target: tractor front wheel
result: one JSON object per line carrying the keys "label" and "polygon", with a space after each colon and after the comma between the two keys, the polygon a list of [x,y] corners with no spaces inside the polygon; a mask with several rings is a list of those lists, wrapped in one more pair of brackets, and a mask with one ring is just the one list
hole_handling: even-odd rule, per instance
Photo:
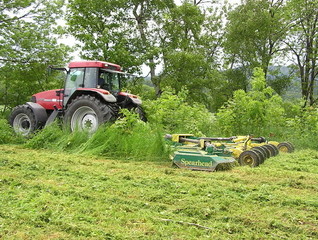
{"label": "tractor front wheel", "polygon": [[134,110],[139,116],[140,120],[145,121],[143,122],[147,122],[147,120],[146,115],[143,109],[140,105],[136,105],[138,106],[134,108]]}
{"label": "tractor front wheel", "polygon": [[65,113],[65,124],[69,127],[71,131],[79,130],[80,131],[86,131],[90,133],[95,132],[102,123],[106,122],[110,122],[116,119],[116,115],[112,108],[98,99],[93,96],[87,95],[81,95],[74,99],[68,107]]}
{"label": "tractor front wheel", "polygon": [[12,110],[10,117],[10,124],[13,128],[16,133],[26,137],[31,135],[31,134],[35,132],[35,130],[39,128],[38,124],[37,124],[35,116],[33,112],[30,107],[27,106],[29,105],[19,105]]}

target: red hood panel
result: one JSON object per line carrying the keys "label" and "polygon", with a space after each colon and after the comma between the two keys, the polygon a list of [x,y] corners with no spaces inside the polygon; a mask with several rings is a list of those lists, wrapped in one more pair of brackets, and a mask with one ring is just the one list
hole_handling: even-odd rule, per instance
{"label": "red hood panel", "polygon": [[54,90],[50,90],[38,93],[33,95],[35,98],[36,96],[36,103],[37,103],[43,107],[48,110],[54,110],[54,106],[55,106],[59,109],[63,108],[62,107],[63,99],[63,94],[61,94],[58,97],[56,91],[59,91],[63,89],[56,89]]}

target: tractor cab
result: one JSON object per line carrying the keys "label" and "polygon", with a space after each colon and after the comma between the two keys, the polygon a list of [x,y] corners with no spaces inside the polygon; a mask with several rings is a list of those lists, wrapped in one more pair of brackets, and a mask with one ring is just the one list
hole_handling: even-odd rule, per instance
{"label": "tractor cab", "polygon": [[[95,91],[100,92],[100,90],[105,90],[111,94],[115,96],[120,92],[121,84],[121,78],[126,74],[122,72],[120,66],[112,63],[97,61],[82,61],[78,62],[71,62],[69,65],[69,69],[66,80],[64,88],[64,97],[63,102],[65,106],[69,102],[69,98],[73,96],[73,94],[84,91]],[[115,102],[109,98],[110,102]]]}
{"label": "tractor cab", "polygon": [[[121,92],[122,82],[127,75],[126,73],[122,72],[121,68],[119,65],[111,63],[99,61],[82,61],[78,62],[72,62],[69,64],[69,68],[65,84],[64,91],[63,105],[66,106],[74,96],[84,91],[93,91],[99,93],[104,97],[107,102],[116,102],[121,105],[125,105],[127,102],[127,98],[131,100],[135,104],[141,104],[141,100],[135,95],[127,93]],[[112,95],[110,96],[104,96],[106,95]]]}

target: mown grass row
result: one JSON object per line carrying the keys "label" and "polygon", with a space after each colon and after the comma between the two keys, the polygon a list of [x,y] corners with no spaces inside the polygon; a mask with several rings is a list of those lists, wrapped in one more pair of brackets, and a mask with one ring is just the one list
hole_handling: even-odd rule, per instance
{"label": "mown grass row", "polygon": [[0,145],[1,154],[0,159],[0,239],[298,239],[318,239],[318,152],[310,150],[297,151],[291,154],[284,154],[268,159],[260,168],[237,167],[230,171],[210,173],[170,168],[170,162],[147,162],[106,159],[102,157],[90,157],[86,155],[52,152],[45,150],[34,150],[12,145]]}

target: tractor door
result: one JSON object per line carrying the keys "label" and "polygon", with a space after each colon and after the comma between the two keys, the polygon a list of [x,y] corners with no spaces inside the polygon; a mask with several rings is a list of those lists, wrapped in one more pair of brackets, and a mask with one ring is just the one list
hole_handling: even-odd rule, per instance
{"label": "tractor door", "polygon": [[120,91],[120,74],[114,71],[106,70],[101,70],[99,76],[99,81],[103,84],[100,84],[103,89],[116,93]]}
{"label": "tractor door", "polygon": [[68,74],[65,85],[64,94],[64,98],[63,103],[65,107],[66,102],[67,103],[69,99],[78,88],[96,88],[97,82],[97,68],[71,68]]}

